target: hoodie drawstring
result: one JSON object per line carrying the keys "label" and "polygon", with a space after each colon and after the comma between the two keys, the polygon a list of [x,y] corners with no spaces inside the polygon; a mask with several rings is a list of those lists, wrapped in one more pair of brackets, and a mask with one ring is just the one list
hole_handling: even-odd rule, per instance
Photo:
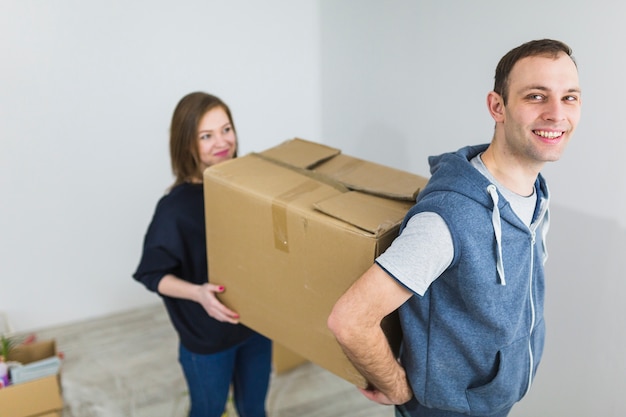
{"label": "hoodie drawstring", "polygon": [[501,233],[501,222],[499,209],[498,204],[499,198],[497,190],[495,185],[491,184],[487,187],[487,191],[491,197],[493,202],[492,221],[497,247],[497,270],[500,280],[501,285],[506,285],[503,262],[502,254]]}

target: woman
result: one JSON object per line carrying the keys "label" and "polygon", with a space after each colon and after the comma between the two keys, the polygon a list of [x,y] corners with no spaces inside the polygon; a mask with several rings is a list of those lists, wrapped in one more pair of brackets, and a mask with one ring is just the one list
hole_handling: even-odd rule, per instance
{"label": "woman", "polygon": [[271,341],[239,323],[239,315],[221,303],[215,295],[224,291],[224,287],[210,281],[208,274],[204,216],[203,171],[208,167],[237,156],[237,136],[231,113],[227,105],[217,97],[197,91],[182,98],[174,111],[170,133],[170,153],[172,169],[176,179],[169,191],[158,203],[151,223],[146,233],[141,261],[133,277],[162,297],[173,325],[179,336],[179,359],[188,385],[191,405],[189,417],[220,417],[224,411],[231,382],[235,406],[240,417],[266,417],[265,405],[271,369]]}

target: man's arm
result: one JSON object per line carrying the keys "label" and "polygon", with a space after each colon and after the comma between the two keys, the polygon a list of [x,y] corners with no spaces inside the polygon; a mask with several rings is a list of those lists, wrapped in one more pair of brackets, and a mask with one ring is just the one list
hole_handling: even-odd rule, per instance
{"label": "man's arm", "polygon": [[411,297],[412,293],[393,279],[375,263],[356,281],[336,303],[328,319],[328,327],[335,336],[349,359],[360,373],[366,378],[370,385],[366,390],[362,390],[365,396],[374,401],[384,404],[402,404],[411,399],[413,395],[404,370],[394,356],[381,327],[381,320],[400,306]]}

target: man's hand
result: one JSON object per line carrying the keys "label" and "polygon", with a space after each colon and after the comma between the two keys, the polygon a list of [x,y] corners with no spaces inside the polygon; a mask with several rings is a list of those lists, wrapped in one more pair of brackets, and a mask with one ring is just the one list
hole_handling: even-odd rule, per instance
{"label": "man's hand", "polygon": [[374,402],[384,405],[398,405],[403,404],[407,402],[412,398],[413,394],[408,383],[405,387],[404,393],[392,399],[385,394],[374,387],[363,388],[359,388],[359,390],[365,397]]}

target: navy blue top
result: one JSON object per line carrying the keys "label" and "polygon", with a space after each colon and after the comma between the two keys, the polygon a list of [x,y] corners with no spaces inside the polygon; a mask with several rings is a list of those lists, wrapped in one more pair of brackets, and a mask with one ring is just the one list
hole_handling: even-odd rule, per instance
{"label": "navy blue top", "polygon": [[[202,184],[193,184],[185,183],[175,187],[159,200],[152,220],[145,236],[143,251],[139,265],[133,276],[136,280],[142,283],[150,290],[156,292],[160,281],[166,274],[172,274],[183,280],[196,284],[208,283],[208,271],[204,209],[204,197]],[[253,334],[252,330],[241,324],[235,325],[218,321],[209,316],[201,305],[193,301],[170,297],[160,294],[166,306],[169,316],[183,346],[190,351],[201,354],[211,354],[231,347],[241,342]]]}

